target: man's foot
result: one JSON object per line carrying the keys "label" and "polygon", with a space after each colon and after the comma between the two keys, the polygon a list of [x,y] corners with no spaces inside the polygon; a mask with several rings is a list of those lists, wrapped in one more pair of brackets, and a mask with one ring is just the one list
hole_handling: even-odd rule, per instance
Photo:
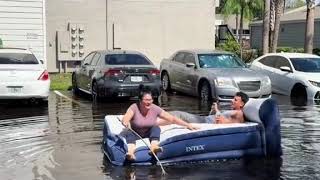
{"label": "man's foot", "polygon": [[125,160],[131,161],[135,161],[136,158],[134,154],[131,154],[127,153],[125,157],[127,159]]}
{"label": "man's foot", "polygon": [[163,148],[158,146],[158,145],[154,146],[151,146],[150,150],[151,149],[149,152],[149,155],[153,155],[153,153],[156,154],[159,152],[163,152]]}

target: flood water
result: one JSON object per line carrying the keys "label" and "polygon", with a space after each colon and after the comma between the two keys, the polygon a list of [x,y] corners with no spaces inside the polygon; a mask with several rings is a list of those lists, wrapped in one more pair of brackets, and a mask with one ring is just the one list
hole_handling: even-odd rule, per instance
{"label": "flood water", "polygon": [[[54,180],[75,179],[79,180],[116,179],[227,179],[320,179],[320,106],[310,103],[305,106],[294,106],[287,97],[272,95],[279,105],[281,117],[281,129],[283,153],[282,158],[272,159],[246,159],[178,164],[164,167],[168,174],[161,177],[161,170],[159,166],[137,167],[117,167],[103,161],[103,154],[101,150],[103,119],[106,114],[123,114],[134,100],[118,100],[114,102],[92,103],[90,98],[84,97],[74,97],[71,92],[67,91],[61,95],[51,92],[49,99],[48,106],[40,106],[20,102],[0,103],[0,180],[7,180],[47,179]],[[181,110],[199,114],[207,114],[210,105],[201,102],[196,98],[178,94],[165,94],[159,98],[158,104],[166,110]]]}

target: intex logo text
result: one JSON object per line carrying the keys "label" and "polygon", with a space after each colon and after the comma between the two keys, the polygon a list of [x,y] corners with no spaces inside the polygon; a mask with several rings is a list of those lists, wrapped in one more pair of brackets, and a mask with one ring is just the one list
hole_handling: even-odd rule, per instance
{"label": "intex logo text", "polygon": [[199,145],[195,146],[187,146],[186,148],[186,152],[199,151],[203,151],[205,146],[206,145]]}

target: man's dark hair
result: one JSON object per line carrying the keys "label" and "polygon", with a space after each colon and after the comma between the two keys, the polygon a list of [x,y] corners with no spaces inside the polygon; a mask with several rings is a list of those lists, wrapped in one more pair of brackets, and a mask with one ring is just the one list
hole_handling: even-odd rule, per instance
{"label": "man's dark hair", "polygon": [[239,96],[244,103],[245,104],[249,101],[249,97],[246,93],[242,92],[237,92],[235,96]]}

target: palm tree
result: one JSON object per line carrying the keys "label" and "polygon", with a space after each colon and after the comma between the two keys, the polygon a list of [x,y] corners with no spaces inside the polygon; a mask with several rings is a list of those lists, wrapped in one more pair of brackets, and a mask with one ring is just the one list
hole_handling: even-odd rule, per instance
{"label": "palm tree", "polygon": [[240,14],[240,26],[239,41],[242,48],[243,41],[242,37],[243,33],[243,25],[244,19],[249,20],[251,20],[256,12],[258,11],[262,11],[263,4],[262,6],[262,4],[263,0],[227,0],[225,3],[223,8],[222,11],[225,16],[229,16],[231,14]]}
{"label": "palm tree", "polygon": [[278,41],[279,32],[280,24],[280,19],[283,13],[284,4],[284,0],[276,0],[275,3],[275,13],[274,30],[271,32],[273,33],[272,38],[271,48],[271,52],[276,52]]}
{"label": "palm tree", "polygon": [[312,53],[313,47],[314,29],[314,14],[315,4],[315,0],[306,0],[307,4],[307,12],[306,19],[305,34],[305,38],[304,51],[307,53]]}
{"label": "palm tree", "polygon": [[262,46],[263,54],[265,54],[269,52],[269,31],[270,25],[269,27],[270,19],[270,0],[264,0],[264,9],[263,26],[263,39]]}
{"label": "palm tree", "polygon": [[239,17],[238,19],[240,12],[241,8],[239,2],[235,0],[226,0],[223,5],[222,12],[224,14],[225,18],[229,17],[231,15],[235,14],[236,16],[236,38],[238,41],[239,43],[239,39],[240,40],[238,35],[239,31]]}

